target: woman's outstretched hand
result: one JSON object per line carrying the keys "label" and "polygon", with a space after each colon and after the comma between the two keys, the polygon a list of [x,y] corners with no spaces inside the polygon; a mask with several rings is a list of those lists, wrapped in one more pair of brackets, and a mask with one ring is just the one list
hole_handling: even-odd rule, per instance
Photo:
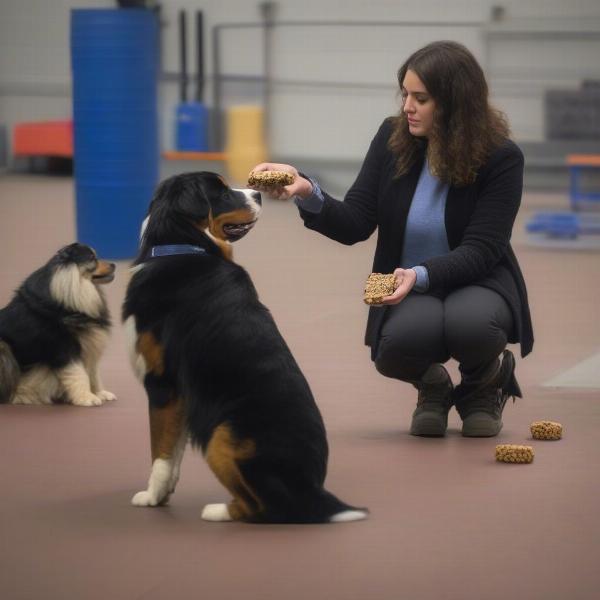
{"label": "woman's outstretched hand", "polygon": [[412,269],[407,269],[397,268],[393,273],[396,278],[398,285],[394,293],[383,298],[381,302],[382,305],[394,305],[399,303],[407,296],[414,286],[416,281],[416,272]]}
{"label": "woman's outstretched hand", "polygon": [[258,185],[252,186],[252,189],[262,192],[271,197],[281,200],[286,200],[294,196],[307,197],[312,193],[312,184],[306,179],[299,174],[296,168],[290,165],[278,163],[260,163],[253,168],[251,172],[268,171],[284,171],[292,174],[295,177],[293,183],[287,186],[269,187]]}

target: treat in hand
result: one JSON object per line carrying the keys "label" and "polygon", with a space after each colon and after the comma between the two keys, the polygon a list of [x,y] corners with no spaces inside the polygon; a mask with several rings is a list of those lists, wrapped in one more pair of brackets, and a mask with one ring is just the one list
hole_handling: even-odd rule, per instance
{"label": "treat in hand", "polygon": [[257,187],[265,189],[281,187],[291,185],[294,181],[294,174],[284,171],[265,170],[267,171],[254,171],[250,173],[248,180],[248,187]]}
{"label": "treat in hand", "polygon": [[374,304],[380,304],[384,297],[391,295],[397,287],[397,282],[394,274],[371,273],[366,282],[364,293],[364,302],[369,305]]}

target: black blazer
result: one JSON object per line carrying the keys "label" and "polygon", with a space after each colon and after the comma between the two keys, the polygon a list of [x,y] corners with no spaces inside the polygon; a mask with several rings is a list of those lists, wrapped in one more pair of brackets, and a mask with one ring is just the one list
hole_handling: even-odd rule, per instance
{"label": "black blazer", "polygon": [[[428,269],[430,285],[428,293],[443,297],[458,287],[474,284],[493,289],[504,297],[512,311],[515,327],[508,341],[521,344],[521,356],[527,355],[533,347],[533,333],[525,283],[518,263],[510,244],[512,227],[521,202],[524,161],[522,151],[508,139],[479,170],[475,182],[467,186],[449,188],[445,213],[445,223],[450,253],[425,260],[422,264]],[[407,217],[425,157],[424,152],[406,176],[394,177],[396,158],[387,146],[394,122],[391,118],[385,120],[372,141],[357,178],[342,202],[324,193],[325,199],[322,211],[316,214],[299,209],[305,226],[344,244],[350,245],[367,239],[378,228],[378,237],[372,271],[390,273],[400,265]],[[387,309],[376,307],[369,310],[365,341],[375,352],[382,322]]]}

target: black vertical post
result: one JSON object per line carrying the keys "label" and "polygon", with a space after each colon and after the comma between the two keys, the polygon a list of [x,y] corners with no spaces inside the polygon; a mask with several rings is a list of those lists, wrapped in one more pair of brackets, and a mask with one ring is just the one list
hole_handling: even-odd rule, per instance
{"label": "black vertical post", "polygon": [[224,140],[222,120],[222,83],[220,53],[220,26],[214,25],[212,31],[212,60],[213,82],[213,115],[211,120],[212,128],[212,143],[217,151],[223,150]]}
{"label": "black vertical post", "polygon": [[187,102],[187,86],[188,82],[187,65],[187,26],[186,13],[183,9],[179,11],[179,27],[180,49],[180,102]]}
{"label": "black vertical post", "polygon": [[203,11],[196,11],[196,44],[197,66],[197,72],[196,91],[195,98],[197,102],[202,103],[204,99],[204,86],[205,82],[204,69],[204,55],[203,53],[204,37]]}
{"label": "black vertical post", "polygon": [[271,114],[272,56],[272,37],[275,11],[277,6],[276,2],[270,1],[260,3],[259,7],[263,20],[263,92],[264,114],[264,138],[268,145]]}

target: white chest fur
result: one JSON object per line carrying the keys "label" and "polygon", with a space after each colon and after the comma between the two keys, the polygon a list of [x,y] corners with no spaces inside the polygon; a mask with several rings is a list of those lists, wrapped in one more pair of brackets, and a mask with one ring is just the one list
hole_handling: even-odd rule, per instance
{"label": "white chest fur", "polygon": [[134,372],[140,381],[143,381],[147,371],[146,363],[143,356],[138,352],[137,345],[138,334],[137,333],[135,317],[132,315],[126,319],[123,325],[124,329],[129,358]]}
{"label": "white chest fur", "polygon": [[82,351],[82,362],[87,366],[89,366],[97,364],[106,346],[109,335],[107,331],[98,327],[94,327],[80,334],[79,339]]}

